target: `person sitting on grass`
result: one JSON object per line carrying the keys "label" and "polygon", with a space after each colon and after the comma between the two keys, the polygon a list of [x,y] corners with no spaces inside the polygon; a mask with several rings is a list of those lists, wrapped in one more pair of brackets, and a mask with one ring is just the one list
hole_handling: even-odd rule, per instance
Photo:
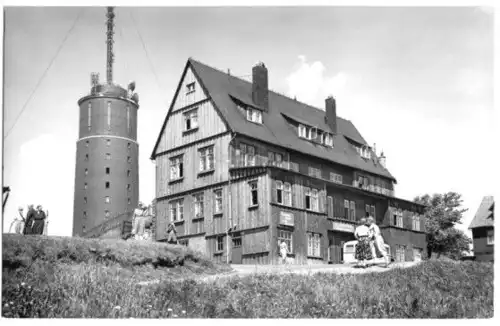
{"label": "person sitting on grass", "polygon": [[370,229],[366,224],[367,222],[365,217],[359,220],[359,224],[354,233],[355,237],[358,241],[355,252],[355,258],[358,262],[357,266],[362,268],[366,268],[366,261],[372,259],[372,252],[370,244]]}

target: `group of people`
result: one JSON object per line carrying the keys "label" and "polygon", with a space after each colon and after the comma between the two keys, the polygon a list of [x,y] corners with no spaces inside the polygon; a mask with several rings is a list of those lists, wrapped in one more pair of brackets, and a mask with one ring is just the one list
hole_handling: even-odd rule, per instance
{"label": "group of people", "polygon": [[359,224],[356,229],[354,235],[358,241],[355,252],[355,258],[358,262],[358,267],[365,268],[367,267],[367,261],[371,260],[377,257],[383,257],[385,261],[385,267],[389,267],[390,259],[388,255],[382,235],[379,228],[375,223],[374,218],[368,215],[364,218],[360,219]]}
{"label": "group of people", "polygon": [[34,234],[35,235],[43,235],[46,228],[46,221],[49,214],[44,212],[42,206],[38,205],[35,211],[33,203],[32,205],[28,205],[28,210],[25,217],[23,213],[24,209],[20,206],[18,210],[19,216],[16,216],[14,220],[11,225],[9,232],[14,228],[14,233],[28,235]]}

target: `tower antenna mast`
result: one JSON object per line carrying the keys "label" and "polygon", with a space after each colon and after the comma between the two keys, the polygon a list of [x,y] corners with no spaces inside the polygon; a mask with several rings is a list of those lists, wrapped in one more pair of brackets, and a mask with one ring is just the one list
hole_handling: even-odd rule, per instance
{"label": "tower antenna mast", "polygon": [[112,85],[113,79],[113,66],[114,58],[113,47],[114,39],[113,41],[114,29],[114,18],[115,16],[114,11],[114,7],[108,7],[107,10],[107,42],[106,40],[107,46],[107,83]]}

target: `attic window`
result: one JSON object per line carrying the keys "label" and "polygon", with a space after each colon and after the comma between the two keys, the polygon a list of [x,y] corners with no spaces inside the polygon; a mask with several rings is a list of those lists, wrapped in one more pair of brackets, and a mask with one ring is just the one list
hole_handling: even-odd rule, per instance
{"label": "attic window", "polygon": [[186,93],[189,94],[194,92],[195,90],[195,83],[193,82],[186,85],[187,90]]}
{"label": "attic window", "polygon": [[196,108],[194,109],[189,111],[184,114],[185,123],[185,127],[184,130],[186,131],[193,130],[197,128],[198,128],[198,109]]}
{"label": "attic window", "polygon": [[355,146],[356,150],[361,157],[367,159],[371,159],[371,153],[370,148],[365,146],[366,147],[361,147]]}
{"label": "attic window", "polygon": [[255,123],[262,124],[262,112],[259,110],[248,107],[246,109],[246,114],[247,120]]}
{"label": "attic window", "polygon": [[333,134],[324,131],[315,127],[310,127],[299,123],[298,128],[298,134],[300,138],[303,138],[311,141],[315,141],[327,146],[333,147]]}
{"label": "attic window", "polygon": [[323,143],[327,146],[333,147],[333,134],[328,133],[324,133],[323,136]]}

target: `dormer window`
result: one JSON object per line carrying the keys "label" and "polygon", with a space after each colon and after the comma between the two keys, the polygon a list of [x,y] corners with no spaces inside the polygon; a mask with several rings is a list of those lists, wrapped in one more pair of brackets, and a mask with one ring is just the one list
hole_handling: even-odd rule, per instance
{"label": "dormer window", "polygon": [[333,147],[333,135],[329,133],[324,133],[323,136],[323,143],[327,146]]}
{"label": "dormer window", "polygon": [[247,120],[252,122],[262,124],[262,112],[259,110],[248,107],[246,110]]}
{"label": "dormer window", "polygon": [[198,110],[197,108],[184,113],[185,127],[185,131],[189,131],[198,128]]}
{"label": "dormer window", "polygon": [[186,87],[187,91],[186,89],[186,94],[189,94],[194,92],[195,90],[195,83],[193,82],[186,85]]}
{"label": "dormer window", "polygon": [[298,129],[299,135],[300,136],[298,137],[307,138],[307,130],[306,126],[305,126],[301,124],[300,123]]}

